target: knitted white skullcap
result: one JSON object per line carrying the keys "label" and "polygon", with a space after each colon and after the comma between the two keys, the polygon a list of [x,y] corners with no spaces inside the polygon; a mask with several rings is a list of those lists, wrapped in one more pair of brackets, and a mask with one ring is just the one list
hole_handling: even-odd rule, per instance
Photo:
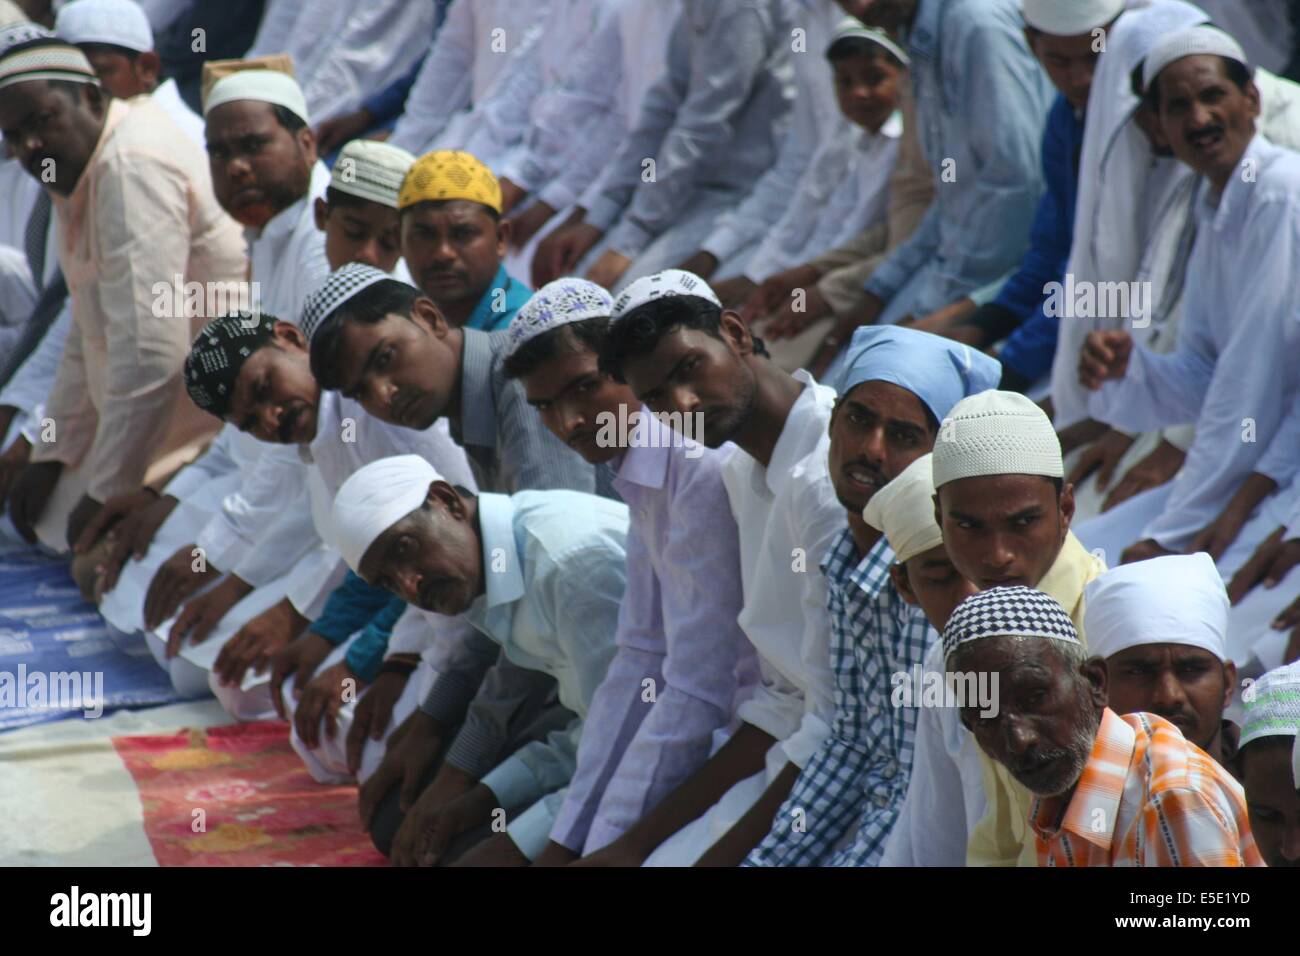
{"label": "knitted white skullcap", "polygon": [[36,80],[75,82],[99,85],[97,75],[83,52],[75,46],[64,41],[38,24],[22,21],[0,28],[0,88]]}
{"label": "knitted white skullcap", "polygon": [[1111,22],[1125,9],[1127,0],[1024,0],[1022,9],[1025,22],[1031,27],[1044,33],[1060,36],[1074,36],[1086,34]]}
{"label": "knitted white skullcap", "polygon": [[308,109],[303,91],[295,78],[279,70],[263,69],[248,69],[231,73],[218,80],[212,87],[203,105],[203,116],[208,116],[214,108],[227,103],[242,100],[260,101],[285,107],[305,122],[310,125]]}
{"label": "knitted white skullcap", "polygon": [[143,53],[154,49],[153,31],[144,10],[133,0],[75,0],[59,10],[55,24],[55,33],[69,43],[77,45],[91,43],[108,44]]}
{"label": "knitted white skullcap", "polygon": [[899,563],[904,563],[917,555],[943,544],[942,532],[935,521],[933,496],[932,455],[928,454],[914,461],[895,478],[873,494],[863,512],[863,517],[867,524],[884,533]]}
{"label": "knitted white skullcap", "polygon": [[614,303],[611,318],[615,323],[642,305],[659,298],[675,296],[692,296],[705,299],[721,309],[722,304],[707,282],[696,274],[678,269],[669,269],[637,280],[629,285]]}
{"label": "knitted white skullcap", "polygon": [[513,354],[525,343],[545,332],[564,325],[594,318],[609,317],[612,311],[612,297],[603,287],[582,278],[566,277],[554,280],[535,292],[516,314],[508,327],[509,354]]}
{"label": "knitted white skullcap", "polygon": [[399,192],[406,174],[415,161],[415,156],[402,148],[383,142],[355,138],[343,146],[334,165],[329,186],[334,190],[382,205],[397,209]]}
{"label": "knitted white skullcap", "polygon": [[1242,47],[1233,37],[1221,30],[1208,24],[1202,24],[1169,34],[1154,46],[1144,60],[1143,89],[1150,89],[1152,83],[1162,70],[1177,60],[1194,55],[1216,55],[1236,61],[1249,69],[1249,63]]}
{"label": "knitted white skullcap", "polygon": [[933,452],[933,475],[936,489],[956,479],[989,475],[1022,474],[1061,478],[1064,474],[1060,443],[1049,419],[1039,406],[1020,393],[990,390],[963,399],[953,406],[949,415],[942,421]]}
{"label": "knitted white skullcap", "polygon": [[1273,736],[1294,738],[1292,749],[1292,774],[1295,787],[1300,791],[1300,660],[1264,673],[1243,695],[1245,716],[1239,743],[1239,748],[1259,738]]}
{"label": "knitted white skullcap", "polygon": [[417,455],[403,455],[386,458],[371,462],[354,472],[342,485],[336,495],[332,511],[332,524],[335,548],[353,571],[358,571],[361,561],[369,547],[391,526],[421,506],[425,500],[431,482],[444,480],[429,462]]}

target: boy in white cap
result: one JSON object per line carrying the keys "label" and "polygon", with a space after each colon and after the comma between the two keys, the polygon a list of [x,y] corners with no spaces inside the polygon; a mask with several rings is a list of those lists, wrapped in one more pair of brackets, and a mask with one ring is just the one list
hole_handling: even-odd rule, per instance
{"label": "boy in white cap", "polygon": [[1263,866],[1251,832],[1242,788],[1225,769],[1184,738],[1174,724],[1148,712],[1119,716],[1107,706],[1107,665],[1097,657],[1089,657],[1066,610],[1043,591],[1018,586],[993,588],[973,595],[956,608],[943,633],[947,667],[952,674],[991,674],[999,687],[997,713],[986,714],[970,701],[960,703],[961,718],[987,756],[1009,772],[1033,797],[1026,815],[1038,866]]}
{"label": "boy in white cap", "polygon": [[[941,426],[933,458],[936,511],[948,553],[961,574],[982,589],[1013,586],[1034,587],[1052,596],[1082,629],[1085,585],[1105,569],[1104,561],[1086,551],[1070,531],[1073,508],[1072,488],[1064,483],[1060,444],[1048,418],[1038,406],[1020,393],[988,391],[959,401]],[[971,835],[968,859],[974,865],[1034,865],[1034,839],[1026,821],[1031,795],[998,764],[986,764],[985,788],[989,803],[988,813]],[[960,820],[960,810],[950,818]]]}
{"label": "boy in white cap", "polygon": [[1243,694],[1245,713],[1238,758],[1252,829],[1261,855],[1269,867],[1295,867],[1300,865],[1300,663],[1293,663],[1267,672]]}
{"label": "boy in white cap", "polygon": [[1080,381],[1096,392],[1091,401],[1099,416],[1119,427],[1142,430],[1195,421],[1197,433],[1177,482],[1134,499],[1112,515],[1129,529],[1125,561],[1185,550],[1207,550],[1228,577],[1281,522],[1264,501],[1300,474],[1300,372],[1288,358],[1300,345],[1300,292],[1286,278],[1300,252],[1300,156],[1272,144],[1256,129],[1261,99],[1238,43],[1217,29],[1203,25],[1165,37],[1144,60],[1145,97],[1156,107],[1162,130],[1174,154],[1201,177],[1201,192],[1194,209],[1198,231],[1187,267],[1186,310],[1177,347],[1168,355],[1156,355],[1137,345],[1127,329],[1090,332],[1079,360]]}
{"label": "boy in white cap", "polygon": [[[195,455],[213,428],[180,400],[181,363],[197,321],[169,299],[159,308],[155,288],[186,281],[225,283],[241,279],[247,261],[238,229],[213,201],[211,179],[202,155],[155,103],[106,99],[85,55],[37,26],[19,24],[0,41],[0,128],[30,175],[40,180],[52,197],[60,232],[60,263],[72,291],[72,327],[45,413],[58,431],[46,430],[30,451],[30,461],[11,489],[8,505],[16,527],[28,541],[40,540],[62,552],[74,545],[105,502],[117,496],[152,497],[151,486]],[[37,116],[48,118],[39,131],[32,124]]]}
{"label": "boy in white cap", "polygon": [[1090,653],[1107,661],[1109,705],[1119,715],[1141,711],[1155,714],[1177,726],[1184,736],[1226,768],[1234,768],[1238,729],[1222,718],[1236,691],[1236,667],[1227,655],[1228,597],[1212,560],[1204,553],[1163,557],[1110,569],[1085,588],[1085,618]]}
{"label": "boy in white cap", "polygon": [[560,865],[609,845],[701,766],[709,755],[713,734],[723,731],[734,710],[738,691],[754,668],[753,651],[736,621],[741,608],[740,561],[737,527],[728,505],[720,469],[735,449],[708,449],[675,431],[638,402],[629,387],[600,370],[598,359],[614,303],[606,290],[585,279],[567,278],[548,283],[517,313],[509,329],[512,348],[504,370],[522,382],[529,401],[555,436],[579,451],[590,462],[614,472],[614,487],[629,507],[627,586],[615,641],[618,648],[605,679],[593,698],[575,775],[540,863]]}
{"label": "boy in white cap", "polygon": [[143,95],[149,95],[201,149],[204,144],[204,122],[181,97],[174,79],[161,80],[161,60],[154,47],[153,31],[143,9],[133,0],[75,0],[61,8],[56,16],[55,32],[60,38],[79,47],[93,66],[105,90],[112,96],[122,99]]}
{"label": "boy in white cap", "polygon": [[351,262],[361,262],[406,281],[410,277],[401,259],[401,243],[398,199],[403,180],[415,161],[413,154],[387,143],[358,139],[345,144],[338,154],[325,195],[316,198],[313,205],[316,225],[325,235],[325,252],[331,271]]}
{"label": "boy in white cap", "polygon": [[[785,750],[801,771],[785,802],[769,819],[769,832],[746,853],[745,864],[769,866],[876,865],[906,791],[917,717],[916,710],[892,706],[890,674],[911,672],[924,658],[933,634],[924,613],[911,608],[888,583],[894,556],[891,545],[865,516],[878,496],[930,450],[954,403],[995,385],[1000,371],[994,359],[949,340],[913,329],[859,328],[850,344],[838,399],[824,440],[796,468],[795,485],[812,484],[798,475],[822,475],[844,520],[820,565],[830,626],[826,647],[804,651],[805,658],[827,656],[833,677],[834,717],[805,758],[789,740]],[[796,526],[813,526],[812,494],[803,487],[788,503]],[[855,825],[858,830],[850,846],[840,849]]]}
{"label": "boy in white cap", "polygon": [[584,716],[615,652],[614,638],[625,582],[626,505],[605,499],[561,490],[476,495],[448,483],[421,457],[403,456],[372,463],[354,473],[340,489],[331,514],[337,547],[349,566],[368,581],[385,588],[424,611],[462,615],[518,666],[555,676],[560,703],[577,715],[563,731],[521,747],[453,799],[438,803],[431,787],[412,806],[393,841],[393,862],[398,865],[432,865],[449,862],[452,842],[475,843],[505,814],[506,834],[483,843],[465,862],[520,865],[538,856],[546,844],[564,789],[573,773]]}

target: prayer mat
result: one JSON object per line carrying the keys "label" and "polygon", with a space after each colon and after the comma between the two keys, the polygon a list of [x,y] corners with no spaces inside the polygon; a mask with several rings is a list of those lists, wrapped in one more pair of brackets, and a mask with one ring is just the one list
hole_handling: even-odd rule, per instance
{"label": "prayer mat", "polygon": [[167,675],[158,667],[139,634],[124,639],[111,631],[94,606],[84,601],[71,577],[67,558],[48,555],[33,546],[0,549],[0,731],[67,717],[96,717],[115,709],[151,706],[180,700]]}
{"label": "prayer mat", "polygon": [[381,866],[388,862],[373,846],[358,818],[356,786],[326,786],[316,783],[290,745],[287,723],[263,721],[155,736],[114,737],[112,742],[139,789],[146,833],[159,866],[248,866],[271,865]]}

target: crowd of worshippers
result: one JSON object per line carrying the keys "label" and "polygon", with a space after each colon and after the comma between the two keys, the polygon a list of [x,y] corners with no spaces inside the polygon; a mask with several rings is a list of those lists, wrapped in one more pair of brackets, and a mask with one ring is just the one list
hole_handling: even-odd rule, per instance
{"label": "crowd of worshippers", "polygon": [[[358,813],[378,849],[400,865],[1031,866],[1292,866],[1300,862],[1300,161],[1297,4],[1131,0],[504,0],[229,3],[205,26],[202,3],[114,0],[0,3],[0,189],[0,488],[8,540],[69,554],[74,578],[124,647],[145,645],[181,696],[214,695],[235,720],[288,720],[293,748],[321,784],[358,784]],[[213,34],[197,61],[175,51],[199,24]]]}

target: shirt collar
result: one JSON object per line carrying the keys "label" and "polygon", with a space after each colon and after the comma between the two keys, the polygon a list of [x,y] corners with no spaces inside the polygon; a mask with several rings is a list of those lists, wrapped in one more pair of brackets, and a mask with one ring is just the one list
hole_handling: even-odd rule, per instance
{"label": "shirt collar", "polygon": [[514,532],[514,507],[509,495],[491,493],[480,493],[477,500],[485,582],[485,593],[482,598],[487,611],[518,600],[524,596],[525,590],[520,556]]}
{"label": "shirt collar", "polygon": [[1072,532],[1068,532],[1065,542],[1055,561],[1037,586],[1037,590],[1047,594],[1057,601],[1067,611],[1079,632],[1081,640],[1086,640],[1083,632],[1084,586],[1106,569],[1100,559],[1085,549]]}
{"label": "shirt collar", "polygon": [[[1035,831],[1045,840],[1051,840],[1062,830],[1067,830],[1108,852],[1113,843],[1119,808],[1137,740],[1137,731],[1107,707],[1103,714],[1088,761],[1071,794],[1069,804],[1061,816],[1061,797],[1035,798],[1031,807],[1030,821]],[[1059,830],[1054,826],[1059,816],[1061,820]]]}
{"label": "shirt collar", "polygon": [[770,491],[775,495],[782,480],[810,450],[805,443],[807,422],[802,421],[814,408],[818,400],[817,383],[810,373],[801,368],[792,374],[794,378],[803,383],[804,387],[790,411],[775,445],[765,473],[766,482]]}
{"label": "shirt collar", "polygon": [[491,381],[491,369],[498,339],[503,342],[505,338],[503,333],[497,336],[471,328],[464,328],[461,370],[461,397],[459,431],[463,443],[484,447],[494,447],[496,443],[496,423],[495,404]]}
{"label": "shirt collar", "polygon": [[651,489],[661,489],[665,486],[670,455],[682,450],[672,447],[672,437],[663,423],[659,421],[649,409],[643,406],[628,447],[621,455],[621,459],[616,466],[618,480]]}
{"label": "shirt collar", "polygon": [[502,263],[498,269],[491,283],[466,321],[465,326],[474,329],[491,330],[494,326],[497,313],[493,308],[500,290],[502,303],[508,295],[513,282]]}

